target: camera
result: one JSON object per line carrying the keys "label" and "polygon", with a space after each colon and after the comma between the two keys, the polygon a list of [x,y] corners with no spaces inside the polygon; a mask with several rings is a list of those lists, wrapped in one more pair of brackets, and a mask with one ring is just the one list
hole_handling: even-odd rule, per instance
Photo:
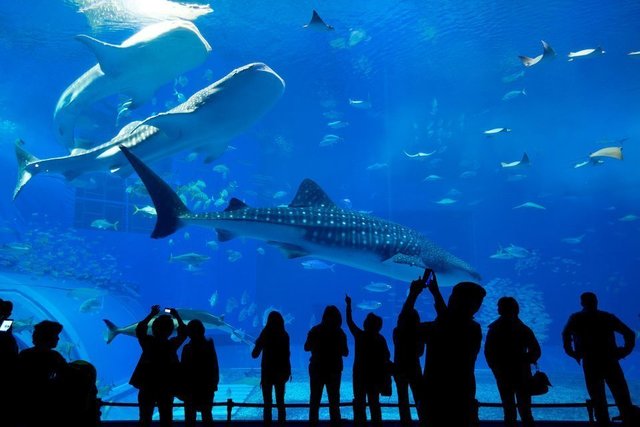
{"label": "camera", "polygon": [[13,323],[13,320],[9,319],[6,319],[5,321],[4,319],[0,325],[0,332],[4,332],[8,331],[11,327]]}
{"label": "camera", "polygon": [[171,308],[166,308],[165,307],[164,312],[170,314],[172,310]]}

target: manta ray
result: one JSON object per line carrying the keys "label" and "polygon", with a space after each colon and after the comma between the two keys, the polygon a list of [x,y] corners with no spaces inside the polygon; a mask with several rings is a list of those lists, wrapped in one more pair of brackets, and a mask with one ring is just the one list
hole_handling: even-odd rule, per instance
{"label": "manta ray", "polygon": [[26,151],[21,140],[16,141],[15,149],[19,165],[18,178],[13,197],[17,196],[26,183],[36,174],[45,173],[61,174],[70,181],[87,172],[107,171],[125,176],[131,173],[131,168],[118,147],[122,145],[129,148],[146,161],[150,162],[169,157],[185,149],[203,154],[205,163],[209,163],[224,153],[230,140],[252,125],[275,104],[284,91],[285,83],[271,68],[262,63],[252,63],[236,69],[220,80],[197,92],[184,102],[170,110],[127,125],[111,140],[88,150],[76,149],[69,155],[40,160]]}
{"label": "manta ray", "polygon": [[263,240],[280,248],[288,259],[308,256],[346,265],[407,282],[418,278],[428,266],[438,273],[438,282],[444,286],[451,286],[462,280],[479,280],[480,276],[470,265],[435,244],[413,229],[371,215],[339,208],[313,180],[306,179],[302,182],[292,202],[288,206],[253,208],[236,198],[231,199],[227,208],[223,212],[191,213],[175,191],[127,148],[122,145],[121,149],[149,192],[157,213],[156,222],[151,238],[160,238],[168,236],[187,224],[213,228],[217,231],[219,241],[223,242],[241,236]]}
{"label": "manta ray", "polygon": [[85,35],[76,36],[76,39],[88,47],[96,56],[98,63],[73,82],[61,95],[55,108],[54,117],[58,137],[64,145],[70,149],[75,148],[74,129],[77,118],[93,103],[114,94],[124,94],[132,99],[127,104],[130,110],[149,100],[158,87],[169,82],[179,75],[202,64],[212,50],[210,46],[193,23],[180,20],[172,20],[147,26],[118,45],[107,43]]}

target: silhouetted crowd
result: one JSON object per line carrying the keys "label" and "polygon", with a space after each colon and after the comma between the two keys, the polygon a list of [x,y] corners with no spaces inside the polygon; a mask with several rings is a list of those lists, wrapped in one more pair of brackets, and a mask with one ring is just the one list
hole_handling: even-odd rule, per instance
{"label": "silhouetted crowd", "polygon": [[[392,395],[392,379],[396,385],[401,425],[412,425],[409,389],[415,402],[419,425],[425,427],[471,427],[479,424],[475,376],[475,363],[482,344],[482,331],[474,316],[480,308],[486,293],[480,285],[470,282],[457,283],[446,302],[440,292],[434,271],[428,270],[412,283],[393,332],[393,361],[385,338],[381,333],[383,319],[369,312],[360,328],[353,319],[351,297],[345,296],[347,325],[355,343],[353,370],[353,420],[356,427],[367,425],[367,405],[372,426],[382,426],[380,396]],[[97,396],[95,367],[85,361],[67,362],[55,349],[63,326],[57,322],[43,321],[35,325],[32,336],[33,346],[19,352],[11,327],[12,302],[0,300],[0,320],[3,326],[0,336],[0,418],[2,427],[39,427],[47,425],[90,427],[100,423],[100,401]],[[212,407],[220,376],[214,340],[206,337],[202,321],[192,320],[185,324],[176,309],[167,309],[162,314],[159,305],[154,305],[146,317],[138,323],[135,332],[142,351],[129,383],[138,390],[140,426],[151,426],[154,408],[158,408],[160,426],[172,426],[174,396],[185,402],[185,426],[194,427],[198,411],[205,426],[213,426]],[[585,291],[581,296],[582,310],[571,315],[562,333],[564,351],[581,365],[598,426],[609,426],[611,422],[605,392],[605,384],[610,388],[624,426],[640,426],[640,411],[633,404],[619,361],[631,353],[635,345],[635,333],[613,314],[599,310],[596,294]],[[534,426],[531,408],[532,395],[543,393],[550,384],[544,373],[531,371],[541,356],[541,348],[532,330],[520,320],[518,301],[506,295],[498,301],[498,317],[489,327],[484,347],[484,355],[495,377],[503,407],[505,426],[516,426],[518,413],[524,427]],[[341,426],[340,388],[344,357],[349,355],[346,335],[342,328],[342,314],[334,304],[325,308],[321,321],[308,332],[304,350],[311,353],[309,364],[310,398],[309,421],[312,427],[318,425],[320,403],[325,387],[328,399],[331,426]],[[290,341],[282,314],[272,310],[253,348],[252,358],[261,358],[261,385],[264,403],[264,425],[271,426],[274,393],[279,424],[286,422],[285,385],[291,378]],[[423,322],[414,306],[425,288],[432,294],[436,315],[435,319]],[[621,334],[624,344],[620,347],[616,342],[616,334]]]}

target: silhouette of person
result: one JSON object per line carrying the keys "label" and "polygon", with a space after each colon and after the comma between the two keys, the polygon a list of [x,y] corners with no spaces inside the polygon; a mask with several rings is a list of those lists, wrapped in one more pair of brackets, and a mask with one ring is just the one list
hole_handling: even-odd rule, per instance
{"label": "silhouette of person", "polygon": [[479,285],[472,282],[461,282],[454,286],[447,305],[440,294],[435,274],[431,269],[426,269],[424,275],[411,283],[409,294],[405,303],[407,309],[413,308],[417,298],[424,288],[428,287],[434,297],[437,316],[434,321],[420,323],[419,332],[426,344],[426,356],[423,379],[423,393],[420,402],[424,417],[423,424],[432,427],[444,427],[448,426],[465,427],[478,423],[477,410],[477,402],[475,398],[476,387],[474,370],[476,358],[481,346],[482,334],[480,325],[472,319],[480,307],[487,292]]}
{"label": "silhouette of person", "polygon": [[66,367],[67,363],[61,354],[54,350],[58,343],[63,326],[57,322],[46,320],[35,325],[32,335],[33,347],[22,350],[18,356],[18,374],[17,378],[19,402],[22,406],[21,410],[22,414],[21,420],[24,426],[31,427],[39,427],[45,425],[61,425],[62,421],[60,417],[61,413],[60,408],[61,403],[60,378]]}
{"label": "silhouette of person", "polygon": [[[139,360],[129,381],[131,385],[139,390],[138,396],[140,425],[144,427],[151,426],[154,407],[157,405],[160,418],[160,425],[164,427],[171,426],[173,415],[173,399],[178,385],[179,360],[176,352],[186,339],[186,327],[178,313],[175,309],[170,309],[170,315],[164,314],[158,316],[161,308],[157,305],[153,305],[149,314],[136,326],[136,336],[142,349],[142,353]],[[174,330],[173,317],[178,323],[177,336],[170,338]],[[147,331],[151,320],[152,336]]]}
{"label": "silhouette of person", "polygon": [[201,413],[203,424],[210,427],[213,425],[212,410],[215,391],[217,391],[219,380],[219,367],[217,355],[213,339],[205,337],[205,328],[201,320],[193,319],[187,325],[187,334],[191,340],[183,347],[181,358],[183,395],[185,406],[185,427],[195,427],[197,411]]}
{"label": "silhouette of person", "polygon": [[[596,419],[598,426],[608,426],[610,422],[605,391],[606,382],[614,398],[624,424],[630,426],[635,412],[631,402],[630,392],[619,361],[631,353],[635,345],[635,335],[633,331],[613,314],[599,310],[597,296],[591,292],[584,292],[580,298],[583,310],[571,315],[562,333],[563,344],[565,352],[579,363],[582,363],[586,386],[593,405]],[[615,333],[621,334],[624,340],[624,345],[620,348],[616,343]]]}
{"label": "silhouette of person", "polygon": [[348,295],[345,297],[347,325],[355,341],[355,351],[353,368],[354,420],[354,426],[366,426],[366,401],[368,401],[373,426],[382,427],[382,417],[379,396],[385,390],[387,373],[389,372],[390,354],[385,338],[380,334],[383,322],[381,318],[373,313],[367,315],[363,324],[364,330],[359,328],[353,320],[351,299]]}
{"label": "silhouette of person", "polygon": [[[409,403],[409,389],[410,387],[418,412],[420,409],[419,400],[421,396],[422,370],[420,363],[420,358],[424,353],[424,343],[418,334],[420,319],[419,313],[413,308],[404,309],[404,305],[397,319],[397,324],[393,331],[394,353],[394,376],[398,398],[400,422],[403,427],[411,426],[412,421]],[[424,418],[419,413],[419,420]]]}
{"label": "silhouette of person", "polygon": [[290,338],[285,329],[285,323],[281,313],[272,310],[268,316],[266,324],[256,341],[252,354],[252,358],[258,358],[262,353],[261,368],[261,386],[264,404],[264,425],[269,426],[272,422],[272,409],[273,401],[272,394],[275,390],[279,424],[284,424],[286,420],[286,411],[284,399],[285,393],[285,385],[291,376],[290,353]]}
{"label": "silhouette of person", "polygon": [[325,308],[321,322],[309,331],[304,347],[305,351],[311,352],[309,367],[310,387],[310,403],[309,420],[312,427],[317,426],[319,417],[319,407],[324,386],[326,387],[329,404],[330,420],[332,427],[341,425],[340,400],[340,391],[341,375],[343,368],[343,362],[342,358],[348,356],[348,351],[346,335],[342,329],[342,317],[338,308],[334,305],[330,305]]}
{"label": "silhouette of person", "polygon": [[100,410],[96,384],[97,378],[96,368],[89,362],[82,360],[77,360],[69,363],[61,375],[61,392],[64,397],[64,403],[62,407],[64,419],[64,425],[68,427],[97,427],[100,423]]}
{"label": "silhouette of person", "polygon": [[[16,373],[19,349],[11,327],[5,331],[0,331],[0,385],[0,414],[2,414],[3,424],[9,427],[15,426],[15,401]],[[6,320],[10,320],[11,315],[13,308],[13,302],[0,299],[0,324]]]}
{"label": "silhouette of person", "polygon": [[541,355],[541,350],[538,342],[532,330],[519,319],[519,305],[513,297],[501,297],[498,302],[498,313],[500,317],[490,324],[486,339],[484,353],[488,364],[494,374],[503,406],[505,426],[513,427],[517,425],[516,403],[524,427],[530,427],[535,426],[531,410],[531,395],[529,389],[532,377],[531,364],[535,364]]}

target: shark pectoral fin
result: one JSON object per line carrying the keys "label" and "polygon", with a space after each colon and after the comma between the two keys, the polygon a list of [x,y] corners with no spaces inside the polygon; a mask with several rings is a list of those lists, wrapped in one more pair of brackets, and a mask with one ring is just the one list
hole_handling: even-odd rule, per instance
{"label": "shark pectoral fin", "polygon": [[116,76],[121,73],[122,70],[126,68],[127,57],[125,56],[126,50],[120,46],[100,41],[92,37],[85,35],[78,35],[74,38],[79,41],[89,48],[93,52],[97,59],[101,69],[106,75]]}
{"label": "shark pectoral fin", "polygon": [[294,245],[288,243],[273,241],[267,241],[267,243],[275,246],[279,248],[287,259],[292,259],[302,257],[309,255],[309,252],[300,246]]}
{"label": "shark pectoral fin", "polygon": [[182,119],[186,117],[185,115],[190,114],[188,110],[187,112],[164,112],[148,118],[141,122],[136,128],[137,128],[143,125],[149,125],[157,128],[168,136],[173,139],[180,137],[182,133]]}
{"label": "shark pectoral fin", "polygon": [[226,212],[230,211],[234,211],[246,208],[248,207],[248,205],[242,201],[234,197],[230,199],[228,206],[226,207],[224,211]]}
{"label": "shark pectoral fin", "polygon": [[426,267],[422,259],[416,256],[411,256],[399,253],[394,255],[391,257],[384,260],[383,263],[390,263],[403,264],[411,266],[415,266],[423,268]]}
{"label": "shark pectoral fin", "polygon": [[231,232],[226,230],[220,229],[216,229],[217,234],[217,238],[219,242],[225,242],[233,239],[237,236]]}

